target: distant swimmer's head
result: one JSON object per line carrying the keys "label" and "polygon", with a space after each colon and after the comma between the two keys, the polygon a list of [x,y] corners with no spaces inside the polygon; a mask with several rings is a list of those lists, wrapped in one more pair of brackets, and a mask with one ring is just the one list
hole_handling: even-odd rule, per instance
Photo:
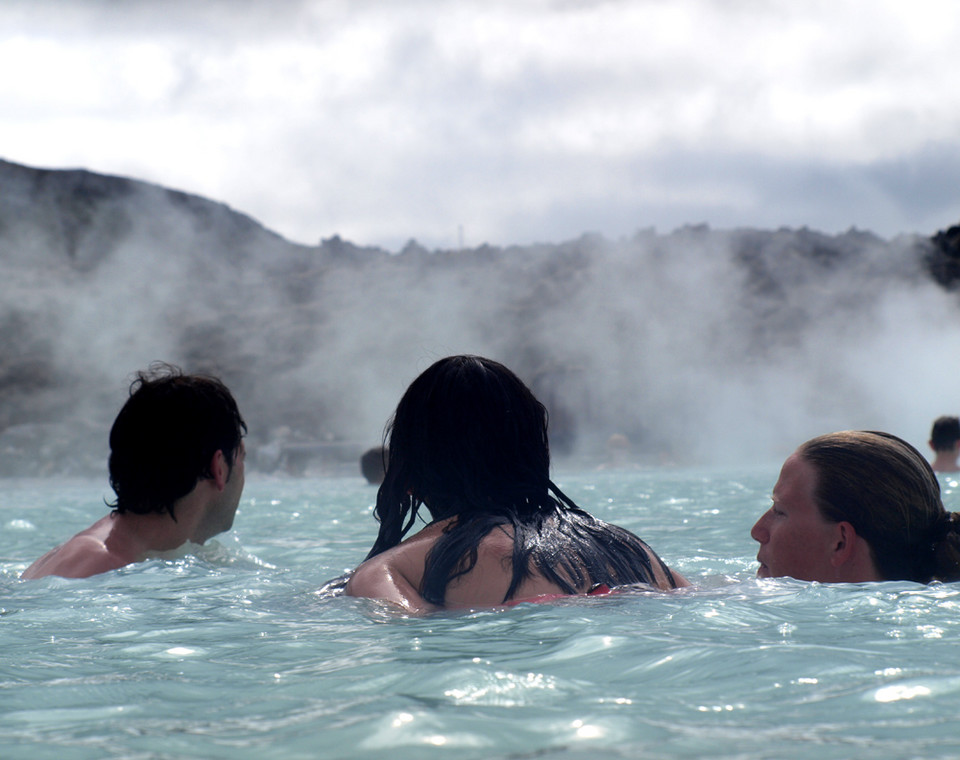
{"label": "distant swimmer's head", "polygon": [[131,512],[136,513],[167,512],[176,519],[173,510],[176,501],[192,491],[199,481],[213,476],[210,469],[215,453],[220,450],[232,471],[241,453],[242,438],[247,428],[232,394],[219,379],[201,375],[186,375],[172,365],[156,364],[146,372],[140,372],[130,389],[130,396],[117,416],[110,433],[109,480],[117,496],[113,506],[118,513]]}
{"label": "distant swimmer's head", "polygon": [[605,446],[608,453],[616,453],[630,450],[631,444],[628,438],[624,434],[616,433],[610,436],[607,440]]}
{"label": "distant swimmer's head", "polygon": [[931,438],[929,442],[932,449],[937,452],[946,452],[955,450],[960,442],[960,418],[953,416],[941,416],[934,421],[931,432]]}
{"label": "distant swimmer's head", "polygon": [[490,509],[491,505],[525,503],[530,496],[534,502],[549,488],[549,454],[546,409],[520,379],[504,365],[483,357],[463,355],[444,358],[432,365],[411,384],[400,401],[388,430],[390,457],[383,489],[410,495],[416,502],[426,504],[434,519],[465,511]]}
{"label": "distant swimmer's head", "polygon": [[876,580],[909,580],[921,582],[960,579],[960,544],[955,517],[943,509],[938,480],[926,460],[912,445],[889,433],[864,431],[844,431],[820,436],[804,443],[785,463],[773,492],[773,504],[754,526],[750,534],[761,544],[758,556],[760,577],[790,576],[802,580],[829,582],[858,582]]}
{"label": "distant swimmer's head", "polygon": [[385,447],[380,446],[366,450],[361,456],[360,461],[360,469],[362,474],[370,484],[375,485],[382,483],[384,476],[388,459],[388,451]]}

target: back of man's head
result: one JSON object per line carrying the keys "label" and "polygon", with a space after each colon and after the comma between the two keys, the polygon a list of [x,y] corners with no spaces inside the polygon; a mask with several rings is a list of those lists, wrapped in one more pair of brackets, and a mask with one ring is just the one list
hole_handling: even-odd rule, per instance
{"label": "back of man's head", "polygon": [[169,365],[153,365],[148,372],[139,372],[130,389],[130,396],[116,418],[110,433],[109,481],[117,497],[113,505],[118,513],[168,512],[175,519],[173,503],[193,490],[199,480],[212,476],[210,466],[216,451],[221,450],[228,463],[233,464],[246,426],[231,392],[216,378],[199,375],[185,375],[179,368]]}
{"label": "back of man's head", "polygon": [[960,438],[960,418],[953,416],[941,416],[935,420],[932,428],[930,444],[935,451],[948,451],[953,450]]}

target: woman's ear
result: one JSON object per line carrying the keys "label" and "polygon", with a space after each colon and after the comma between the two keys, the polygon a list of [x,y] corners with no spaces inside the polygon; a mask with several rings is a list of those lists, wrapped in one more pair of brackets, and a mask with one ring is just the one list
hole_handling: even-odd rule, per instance
{"label": "woman's ear", "polygon": [[845,521],[836,522],[836,542],[834,545],[831,557],[831,564],[835,567],[840,567],[850,562],[855,556],[858,547],[857,534],[855,528],[850,522]]}

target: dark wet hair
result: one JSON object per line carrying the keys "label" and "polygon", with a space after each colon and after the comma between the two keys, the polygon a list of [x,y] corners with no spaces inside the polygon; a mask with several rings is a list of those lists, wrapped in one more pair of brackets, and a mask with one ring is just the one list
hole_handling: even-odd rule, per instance
{"label": "dark wet hair", "polygon": [[817,473],[816,502],[824,518],[835,522],[848,521],[869,544],[877,571],[885,580],[908,580],[920,582],[960,580],[960,515],[946,511],[942,503],[938,479],[923,455],[907,442],[891,434],[873,431],[843,431],[817,437],[803,444],[798,451],[801,457],[813,465]]}
{"label": "dark wet hair", "polygon": [[174,503],[192,490],[200,479],[212,477],[210,465],[216,451],[221,450],[229,465],[233,466],[246,425],[230,392],[219,379],[201,375],[186,375],[174,365],[154,364],[145,372],[139,372],[130,389],[130,395],[110,429],[109,481],[117,497],[112,505],[117,513],[131,512],[140,514],[168,512],[175,520]]}
{"label": "dark wet hair", "polygon": [[934,421],[931,432],[931,442],[932,448],[936,451],[948,451],[953,449],[960,438],[960,418],[953,416],[941,416]]}
{"label": "dark wet hair", "polygon": [[655,583],[654,560],[674,586],[669,569],[644,542],[627,530],[602,522],[580,509],[550,481],[546,409],[515,374],[498,362],[470,355],[442,358],[420,375],[403,395],[385,435],[390,453],[386,475],[378,493],[375,515],[380,522],[379,534],[368,558],[397,545],[411,528],[422,504],[435,521],[457,516],[428,554],[421,593],[428,602],[443,606],[447,584],[474,568],[480,541],[496,527],[512,527],[514,537],[512,580],[503,601],[508,601],[534,569],[569,594],[585,591],[592,584]]}

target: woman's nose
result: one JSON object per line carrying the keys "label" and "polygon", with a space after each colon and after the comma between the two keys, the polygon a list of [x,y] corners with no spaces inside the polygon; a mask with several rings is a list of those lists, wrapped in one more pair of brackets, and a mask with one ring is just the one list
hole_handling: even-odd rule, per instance
{"label": "woman's nose", "polygon": [[751,537],[758,542],[764,544],[769,537],[769,533],[765,526],[765,521],[768,513],[764,513],[759,520],[755,523],[750,532]]}

